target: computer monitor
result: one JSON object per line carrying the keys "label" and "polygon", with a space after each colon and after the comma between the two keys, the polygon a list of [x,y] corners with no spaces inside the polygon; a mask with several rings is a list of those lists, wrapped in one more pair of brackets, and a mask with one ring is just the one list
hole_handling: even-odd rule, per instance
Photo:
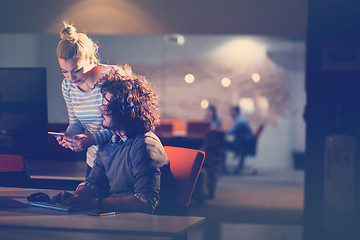
{"label": "computer monitor", "polygon": [[25,155],[28,156],[34,156],[47,154],[48,147],[47,142],[48,138],[47,133],[47,127],[48,123],[47,114],[46,74],[46,68],[0,68],[0,153]]}

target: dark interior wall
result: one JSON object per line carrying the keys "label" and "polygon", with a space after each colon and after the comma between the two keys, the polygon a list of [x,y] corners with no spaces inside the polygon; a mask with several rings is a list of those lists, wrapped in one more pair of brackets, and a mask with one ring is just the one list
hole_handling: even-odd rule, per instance
{"label": "dark interior wall", "polygon": [[[331,189],[335,194],[338,190],[338,199],[328,199],[324,194],[325,185],[328,180],[324,170],[327,159],[325,153],[325,137],[336,134],[348,136],[355,140],[356,145],[355,149],[359,149],[360,99],[360,83],[359,79],[360,69],[360,33],[359,29],[360,15],[360,3],[355,0],[344,1],[340,0],[319,0],[317,1],[309,1],[308,16],[306,71],[306,80],[307,102],[305,117],[307,126],[306,133],[306,166],[305,189],[304,227],[305,233],[309,236],[318,234],[341,233],[352,231],[359,227],[359,183],[359,151],[349,154],[355,156],[352,170],[350,176],[338,171],[339,176],[337,183],[349,181],[354,187],[347,192],[352,199],[349,201],[354,203],[354,212],[344,219],[349,223],[346,228],[335,224],[332,229],[326,227],[324,217],[328,213],[324,205],[333,200],[340,202],[347,199],[339,200],[342,193],[335,186]],[[349,207],[338,205],[339,215]],[[331,220],[336,223],[335,219]]]}

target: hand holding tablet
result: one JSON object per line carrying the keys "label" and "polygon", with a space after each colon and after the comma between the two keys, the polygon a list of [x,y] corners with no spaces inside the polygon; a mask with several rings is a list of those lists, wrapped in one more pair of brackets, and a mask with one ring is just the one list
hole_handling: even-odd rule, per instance
{"label": "hand holding tablet", "polygon": [[49,131],[48,133],[49,135],[58,136],[65,136],[65,133],[57,132],[53,132]]}

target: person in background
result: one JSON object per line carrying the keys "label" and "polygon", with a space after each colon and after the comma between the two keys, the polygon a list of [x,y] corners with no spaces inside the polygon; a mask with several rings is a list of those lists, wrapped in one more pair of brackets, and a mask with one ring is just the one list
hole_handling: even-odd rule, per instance
{"label": "person in background", "polygon": [[115,131],[112,139],[107,143],[100,146],[92,171],[85,181],[79,185],[75,193],[62,192],[52,197],[52,203],[60,203],[66,206],[89,209],[97,208],[103,210],[118,211],[116,210],[155,213],[160,208],[174,203],[172,192],[174,181],[169,162],[164,149],[159,139],[153,132],[160,119],[157,94],[151,89],[145,77],[128,72],[127,76],[116,73],[108,77],[101,87],[104,96],[103,103],[99,111],[102,116],[102,127]]}
{"label": "person in background", "polygon": [[[225,147],[227,150],[234,151],[236,154],[245,156],[249,150],[249,146],[252,142],[253,138],[254,138],[252,130],[246,118],[241,115],[241,108],[238,106],[230,106],[230,115],[234,122],[232,126],[227,131],[225,136],[226,138]],[[244,157],[241,157],[237,168],[234,173],[239,173],[243,168],[244,161]],[[225,164],[223,164],[223,172],[227,174],[227,170]]]}
{"label": "person in background", "polygon": [[206,153],[205,158],[194,193],[192,200],[197,205],[202,205],[206,199],[214,199],[215,195],[215,190],[219,174],[221,170],[222,163],[224,162],[224,133],[222,129],[222,120],[218,117],[217,112],[215,105],[209,105],[206,109],[205,120],[210,122],[210,130],[206,134],[201,149]]}
{"label": "person in background", "polygon": [[87,168],[86,177],[91,170],[98,149],[98,145],[108,141],[114,133],[110,130],[104,129],[101,125],[101,115],[97,112],[102,103],[103,97],[100,91],[101,79],[116,69],[118,72],[123,73],[122,69],[117,66],[100,64],[98,54],[98,47],[85,33],[78,33],[74,26],[64,23],[64,27],[60,31],[61,40],[58,44],[56,52],[59,64],[62,72],[65,78],[62,83],[62,92],[67,108],[69,120],[69,124],[66,130],[66,137],[57,136],[56,138],[59,144],[76,152],[87,150],[86,156]]}
{"label": "person in background", "polygon": [[222,126],[222,120],[218,117],[217,112],[217,110],[215,106],[210,104],[206,110],[205,120],[210,121],[210,127],[213,129],[220,129]]}

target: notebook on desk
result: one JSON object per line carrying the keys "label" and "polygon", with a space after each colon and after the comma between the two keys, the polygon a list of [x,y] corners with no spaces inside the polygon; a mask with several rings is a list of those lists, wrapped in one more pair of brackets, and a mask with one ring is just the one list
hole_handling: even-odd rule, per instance
{"label": "notebook on desk", "polygon": [[29,205],[25,203],[21,202],[10,197],[2,196],[0,196],[0,209],[7,208],[17,208],[28,207]]}

